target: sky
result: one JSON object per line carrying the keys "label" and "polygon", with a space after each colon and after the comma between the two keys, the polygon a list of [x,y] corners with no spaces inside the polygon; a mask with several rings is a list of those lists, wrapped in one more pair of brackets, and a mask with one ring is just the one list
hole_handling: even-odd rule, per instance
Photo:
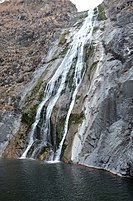
{"label": "sky", "polygon": [[71,0],[71,2],[75,4],[79,12],[82,11],[83,11],[87,10],[91,8],[95,8],[97,6],[104,1],[102,0]]}
{"label": "sky", "polygon": [[0,3],[2,3],[6,0],[0,0]]}

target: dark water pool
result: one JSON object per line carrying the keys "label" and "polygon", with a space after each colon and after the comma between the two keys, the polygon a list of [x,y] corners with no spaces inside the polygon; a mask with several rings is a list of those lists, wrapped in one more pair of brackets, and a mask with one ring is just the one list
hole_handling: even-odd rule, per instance
{"label": "dark water pool", "polygon": [[133,201],[133,180],[120,178],[118,177],[102,171],[91,169],[85,167],[73,165],[67,165],[62,163],[52,164],[45,164],[37,161],[25,160],[0,160],[0,201]]}

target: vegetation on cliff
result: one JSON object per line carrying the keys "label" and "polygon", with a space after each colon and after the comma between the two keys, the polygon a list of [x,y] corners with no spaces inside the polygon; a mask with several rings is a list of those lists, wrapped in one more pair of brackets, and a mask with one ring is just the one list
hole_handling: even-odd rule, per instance
{"label": "vegetation on cliff", "polygon": [[20,92],[23,86],[31,80],[33,72],[42,64],[43,60],[47,53],[49,47],[54,40],[60,33],[63,28],[69,25],[72,17],[72,13],[76,11],[75,7],[70,1],[64,0],[65,1],[57,0],[50,0],[52,1],[44,0],[35,1],[33,0],[24,1],[16,0],[8,1],[0,4],[0,20],[1,18],[0,27],[0,38],[2,39],[0,45],[0,75],[1,83],[0,94],[1,92],[0,109],[2,111],[10,111],[15,110],[18,105],[20,98]]}

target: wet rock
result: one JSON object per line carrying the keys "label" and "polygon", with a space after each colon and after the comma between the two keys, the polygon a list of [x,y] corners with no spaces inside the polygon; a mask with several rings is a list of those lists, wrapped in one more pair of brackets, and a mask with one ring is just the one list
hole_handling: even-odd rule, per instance
{"label": "wet rock", "polygon": [[[64,1],[57,0],[55,5],[55,0],[47,1],[49,0],[41,0],[37,1],[31,0],[15,0],[9,1],[0,4],[0,38],[2,39],[0,43],[0,75],[1,85],[0,92],[1,96],[0,105],[1,116],[0,139],[0,147],[1,153],[9,143],[8,137],[12,138],[14,131],[13,120],[16,115],[16,122],[21,116],[20,112],[21,110],[20,105],[24,104],[25,97],[27,94],[29,89],[31,90],[39,76],[37,74],[35,79],[34,71],[41,71],[42,60],[46,55],[52,42],[59,37],[60,32],[71,23],[71,19],[73,19],[73,13],[77,12],[75,6],[71,2],[66,0]],[[21,144],[19,138],[15,137],[14,142],[10,140],[11,147],[6,150],[5,157],[12,157],[16,155],[15,150],[20,148],[19,145]],[[11,114],[10,121],[6,120]],[[30,81],[32,82],[31,87],[30,85]],[[14,118],[12,116],[13,113]],[[24,134],[24,128],[23,131]]]}
{"label": "wet rock", "polygon": [[[132,29],[133,25],[132,16],[132,5],[128,6],[126,1],[120,1],[118,2],[105,0],[103,5],[107,18],[105,22],[104,29],[97,31],[94,35],[93,42],[96,46],[97,51],[93,53],[94,63],[98,53],[101,58],[94,72],[91,76],[89,80],[87,80],[87,73],[80,89],[80,93],[84,96],[84,102],[82,102],[82,110],[84,110],[85,117],[82,124],[77,127],[73,123],[69,130],[66,142],[67,144],[71,143],[72,144],[72,148],[67,145],[64,155],[65,161],[69,161],[95,167],[102,168],[122,176],[133,176],[132,169],[133,171],[133,148],[132,144],[133,118],[133,68],[132,61],[133,63],[132,50],[132,40],[133,34]],[[74,109],[75,111],[81,104],[77,104]],[[73,128],[77,128],[77,132],[73,133]],[[104,34],[100,34],[101,30]],[[73,137],[73,144],[71,141]],[[99,39],[99,33],[101,37]],[[87,86],[86,88],[82,86]]]}

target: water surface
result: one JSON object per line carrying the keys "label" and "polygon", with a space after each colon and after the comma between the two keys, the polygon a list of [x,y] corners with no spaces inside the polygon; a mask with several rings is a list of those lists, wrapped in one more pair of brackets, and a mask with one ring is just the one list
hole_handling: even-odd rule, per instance
{"label": "water surface", "polygon": [[133,201],[133,180],[121,178],[113,175],[104,171],[97,170],[75,165],[69,165],[61,163],[56,163],[52,164],[42,163],[38,161],[26,160],[0,160],[0,201]]}

